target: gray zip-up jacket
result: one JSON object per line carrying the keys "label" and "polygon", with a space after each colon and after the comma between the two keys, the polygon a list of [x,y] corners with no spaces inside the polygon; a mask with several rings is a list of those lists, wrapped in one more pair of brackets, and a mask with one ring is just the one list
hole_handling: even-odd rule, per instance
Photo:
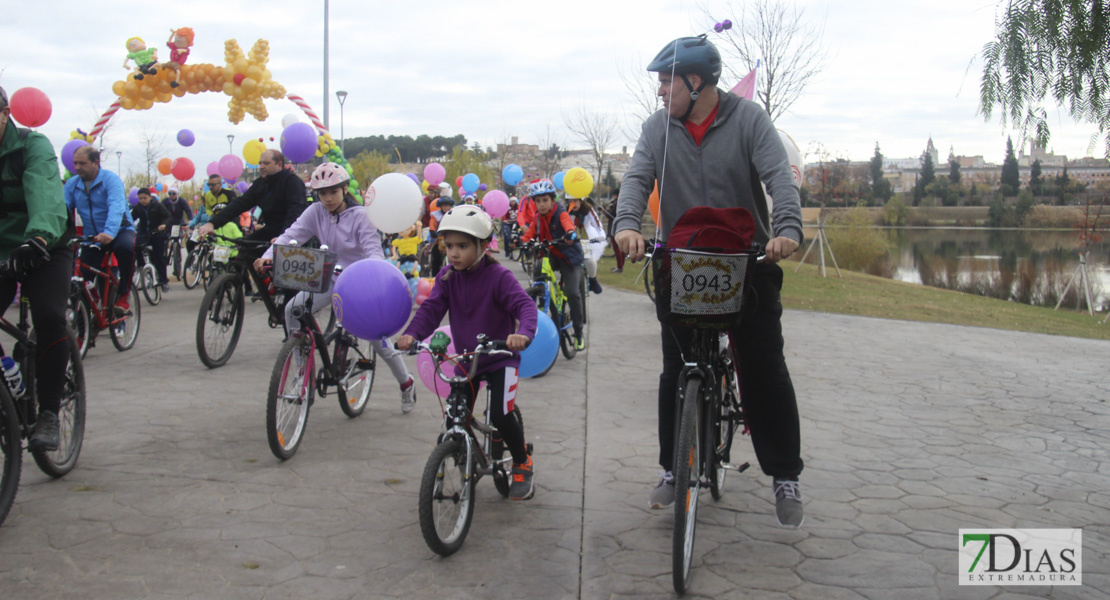
{"label": "gray zip-up jacket", "polygon": [[[698,206],[725,208],[740,206],[751,211],[756,221],[756,242],[765,245],[772,237],[787,237],[801,243],[803,239],[799,195],[786,152],[771,119],[759,105],[718,88],[719,100],[717,116],[698,146],[681,120],[667,117],[665,109],[661,109],[646,120],[629,168],[621,184],[614,230],[640,230],[641,221],[656,179],[660,182],[661,240],[665,240],[674,224],[688,209]],[[756,201],[753,191],[753,171],[764,184],[773,200],[773,215],[769,215],[766,203],[762,198]],[[669,126],[669,148],[665,148],[666,133]]]}

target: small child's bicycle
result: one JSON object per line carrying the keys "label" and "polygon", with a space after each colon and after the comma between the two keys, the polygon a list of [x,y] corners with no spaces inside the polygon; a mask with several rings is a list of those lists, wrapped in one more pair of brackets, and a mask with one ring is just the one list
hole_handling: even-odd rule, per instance
{"label": "small child's bicycle", "polygon": [[[462,546],[472,521],[475,505],[475,484],[483,475],[491,475],[497,490],[504,497],[508,497],[513,457],[506,455],[506,447],[489,421],[490,393],[487,385],[485,419],[481,422],[473,416],[473,406],[477,391],[476,375],[481,355],[512,355],[503,341],[491,341],[483,334],[477,337],[478,344],[474,351],[451,357],[444,355],[450,340],[441,331],[433,336],[430,344],[415,342],[408,353],[429,352],[435,362],[435,375],[452,386],[444,408],[444,432],[439,435],[436,447],[428,459],[422,475],[418,499],[419,520],[423,536],[430,549],[443,556],[450,556]],[[467,376],[446,376],[441,371],[441,364],[469,358],[471,362]],[[519,407],[515,406],[511,415],[522,424]],[[532,444],[527,444],[528,454],[532,453]]]}

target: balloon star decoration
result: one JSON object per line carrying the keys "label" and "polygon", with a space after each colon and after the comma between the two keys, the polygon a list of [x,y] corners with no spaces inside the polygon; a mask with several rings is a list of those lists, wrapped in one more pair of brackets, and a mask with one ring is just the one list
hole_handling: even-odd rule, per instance
{"label": "balloon star decoration", "polygon": [[167,103],[174,97],[213,91],[221,91],[232,98],[228,102],[228,118],[231,123],[239,124],[248,113],[260,122],[269,116],[262,98],[280,99],[285,96],[285,88],[273,79],[268,67],[269,42],[259,38],[245,55],[236,40],[226,40],[225,45],[225,65],[221,67],[213,64],[185,64],[180,67],[180,87],[172,87],[170,83],[177,80],[176,73],[164,64],[157,66],[155,72],[136,81],[132,72],[125,80],[113,82],[112,90],[118,97],[119,108],[127,110],[143,110],[151,108],[154,103]]}

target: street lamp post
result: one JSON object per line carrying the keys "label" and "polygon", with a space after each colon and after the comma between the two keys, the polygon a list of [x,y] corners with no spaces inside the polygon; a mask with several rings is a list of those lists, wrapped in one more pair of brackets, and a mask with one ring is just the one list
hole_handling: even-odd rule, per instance
{"label": "street lamp post", "polygon": [[122,151],[116,151],[115,153],[117,157],[117,174],[121,176],[122,178],[121,164],[120,160],[121,162]]}
{"label": "street lamp post", "polygon": [[345,142],[343,114],[343,106],[348,93],[344,90],[340,90],[335,93],[339,102],[341,111],[341,149],[345,155]]}
{"label": "street lamp post", "polygon": [[234,134],[228,134],[227,137],[229,144],[229,154],[233,154],[232,144],[234,139]]}

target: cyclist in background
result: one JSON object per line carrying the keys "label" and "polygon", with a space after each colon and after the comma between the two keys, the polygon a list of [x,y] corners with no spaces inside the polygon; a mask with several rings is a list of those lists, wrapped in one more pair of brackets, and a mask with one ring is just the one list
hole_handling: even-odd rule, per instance
{"label": "cyclist in background", "polygon": [[[546,242],[558,242],[559,246],[551,246],[548,250],[548,255],[554,269],[560,272],[564,292],[568,298],[577,351],[586,348],[583,334],[584,308],[579,286],[582,275],[581,268],[584,261],[584,255],[577,237],[575,225],[571,216],[556,200],[556,188],[550,180],[543,179],[531,185],[529,195],[535,203],[537,213],[531,225],[521,237],[521,242],[527,242],[533,239]],[[537,273],[542,266],[538,261],[535,266]]]}
{"label": "cyclist in background", "polygon": [[443,186],[448,184],[441,184],[441,193],[435,204],[435,209],[430,213],[428,226],[429,236],[428,243],[432,245],[430,252],[430,261],[431,273],[421,275],[428,276],[435,276],[443,268],[444,250],[443,242],[438,237],[438,225],[448,211],[454,206],[454,201],[451,197],[449,185],[444,191]]}
{"label": "cyclist in background", "polygon": [[170,213],[171,217],[170,225],[184,225],[190,221],[193,217],[193,212],[189,204],[183,197],[179,197],[179,190],[175,187],[170,187],[167,193],[167,197],[161,202]]}
{"label": "cyclist in background", "polygon": [[29,442],[31,450],[56,450],[59,444],[58,417],[69,354],[65,312],[73,268],[73,251],[68,242],[74,231],[68,215],[54,149],[45,135],[25,129],[18,129],[10,122],[10,108],[5,90],[0,87],[0,261],[5,261],[15,278],[0,278],[0,315],[12,304],[18,280],[22,292],[32,304],[31,319],[38,342],[38,354],[34,357],[39,406],[39,416]]}
{"label": "cyclist in background", "polygon": [[[148,188],[139,188],[138,193],[138,202],[132,209],[131,213],[133,221],[137,223],[136,236],[136,248],[141,248],[148,244],[151,248],[150,258],[158,278],[157,284],[162,287],[163,292],[169,292],[166,258],[166,245],[168,238],[167,232],[172,216],[162,203],[153,200]],[[142,261],[142,252],[137,252],[138,260]]]}
{"label": "cyclist in background", "polygon": [[596,212],[591,198],[576,199],[568,194],[565,198],[567,205],[567,209],[574,219],[576,225],[584,229],[590,253],[585,259],[586,270],[589,290],[596,294],[602,293],[603,289],[597,278],[598,262],[607,246],[606,233]]}
{"label": "cyclist in background", "polygon": [[[484,333],[492,339],[505,339],[509,349],[518,352],[524,349],[535,335],[537,323],[537,308],[511,272],[486,253],[493,234],[493,220],[478,206],[461,205],[452,209],[444,216],[439,229],[446,246],[449,265],[436,275],[436,284],[396,344],[403,350],[408,350],[416,340],[429,337],[449,311],[454,347],[462,354],[477,347],[477,336]],[[493,356],[479,365],[479,373],[485,376],[492,397],[490,421],[502,436],[514,462],[509,497],[513,500],[529,500],[534,494],[532,457],[528,455],[522,426],[512,415],[517,390],[519,354],[511,356]]]}
{"label": "cyclist in background", "polygon": [[[366,216],[362,206],[346,191],[350,177],[345,168],[337,163],[323,163],[314,170],[310,183],[320,199],[311,204],[292,225],[274,240],[274,244],[287,244],[292,241],[302,245],[314,237],[338,255],[336,265],[345,268],[362,259],[370,258],[385,260],[378,231]],[[399,352],[386,340],[378,340],[375,350],[389,366],[400,387],[403,414],[411,412],[416,402],[414,382]],[[291,333],[289,329],[294,322],[292,311],[295,306],[304,306],[311,292],[301,291],[285,307],[286,337]],[[331,305],[331,290],[313,295],[313,313]],[[255,268],[260,271],[264,265],[272,263],[273,251],[271,246],[255,263]]]}

